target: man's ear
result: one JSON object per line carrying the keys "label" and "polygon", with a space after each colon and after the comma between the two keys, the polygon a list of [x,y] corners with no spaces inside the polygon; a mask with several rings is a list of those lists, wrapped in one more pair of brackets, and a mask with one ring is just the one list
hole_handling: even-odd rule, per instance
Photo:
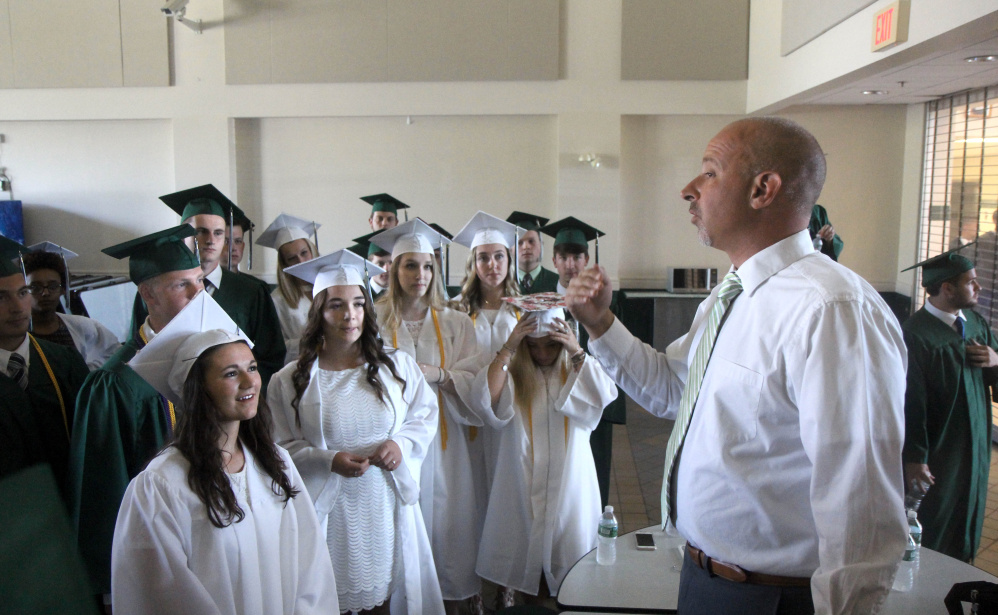
{"label": "man's ear", "polygon": [[782,180],[778,173],[774,171],[766,171],[757,175],[753,178],[751,187],[750,204],[753,209],[762,209],[771,205],[774,201],[782,186]]}

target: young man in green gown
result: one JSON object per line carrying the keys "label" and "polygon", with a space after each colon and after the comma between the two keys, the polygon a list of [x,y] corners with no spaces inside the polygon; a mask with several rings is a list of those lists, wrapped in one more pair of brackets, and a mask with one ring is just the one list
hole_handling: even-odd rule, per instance
{"label": "young man in green gown", "polygon": [[[0,469],[5,472],[36,463],[49,464],[64,502],[67,497],[67,470],[69,466],[70,435],[73,424],[75,398],[88,374],[88,370],[81,356],[73,349],[36,338],[29,333],[32,299],[20,263],[15,261],[26,248],[8,238],[0,237],[0,416],[4,431],[4,451],[0,452]],[[11,429],[19,441],[5,442],[11,435],[6,429]]]}
{"label": "young man in green gown", "polygon": [[522,229],[518,234],[516,273],[521,292],[525,295],[546,292],[555,292],[558,285],[559,275],[542,266],[543,254],[543,243],[539,230],[543,226],[548,223],[549,219],[525,212],[514,211],[507,217],[506,221],[514,224]]}
{"label": "young man in green gown", "polygon": [[[227,220],[236,218],[236,206],[210,183],[160,197],[163,202],[180,215],[183,223],[191,225],[196,230],[197,248],[204,275],[204,288],[254,343],[254,350],[265,390],[271,376],[284,365],[286,350],[277,313],[268,286],[249,276],[220,267],[222,252],[225,245]],[[142,303],[137,296],[133,310],[133,331],[146,315]]]}
{"label": "young man in green gown", "polygon": [[128,366],[127,362],[190,302],[203,288],[203,273],[197,256],[186,246],[184,239],[196,233],[190,225],[178,226],[102,250],[115,258],[129,258],[129,277],[136,284],[149,312],[124,345],[99,369],[88,376],[76,400],[76,411],[70,454],[70,492],[71,512],[80,550],[96,593],[109,594],[112,540],[119,505],[128,483],[171,437],[178,418],[176,408]]}
{"label": "young man in green gown", "polygon": [[992,415],[988,383],[992,383],[998,367],[998,343],[986,321],[972,309],[976,304],[979,288],[973,262],[952,250],[919,264],[922,268],[922,284],[929,295],[924,306],[905,322],[902,328],[908,351],[907,387],[905,397],[905,442],[903,451],[906,491],[928,484],[928,491],[917,513],[923,528],[922,545],[964,561],[972,561],[980,542],[987,495],[990,459]]}

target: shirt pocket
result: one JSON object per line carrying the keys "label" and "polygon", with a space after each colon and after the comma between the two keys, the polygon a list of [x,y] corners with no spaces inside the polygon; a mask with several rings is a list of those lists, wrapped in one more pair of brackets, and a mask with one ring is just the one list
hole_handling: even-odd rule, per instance
{"label": "shirt pocket", "polygon": [[[759,420],[759,409],[764,379],[762,374],[720,357],[712,357],[708,366],[709,378],[699,400],[697,412],[705,410],[709,417],[710,422],[716,421],[716,432],[722,441],[731,443],[748,441],[756,437]],[[710,395],[707,400],[701,396],[705,393]]]}

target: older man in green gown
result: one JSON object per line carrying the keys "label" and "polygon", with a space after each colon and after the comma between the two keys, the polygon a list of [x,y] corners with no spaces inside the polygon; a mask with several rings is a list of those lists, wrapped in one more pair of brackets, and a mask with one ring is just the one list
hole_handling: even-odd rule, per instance
{"label": "older man in green gown", "polygon": [[972,310],[976,303],[979,288],[973,262],[952,251],[918,264],[923,270],[922,284],[929,295],[924,306],[903,325],[904,338],[909,351],[905,405],[906,435],[903,454],[907,490],[927,485],[929,490],[917,512],[923,527],[922,545],[964,561],[972,561],[980,542],[987,496],[992,416],[988,384],[998,368],[998,343],[984,318]]}

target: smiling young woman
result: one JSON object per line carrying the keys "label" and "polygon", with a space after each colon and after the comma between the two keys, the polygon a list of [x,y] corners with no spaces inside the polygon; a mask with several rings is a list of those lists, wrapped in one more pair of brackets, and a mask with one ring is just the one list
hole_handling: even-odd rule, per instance
{"label": "smiling young woman", "polygon": [[[175,440],[132,481],[125,494],[115,527],[112,561],[112,602],[115,612],[141,612],[298,613],[303,605],[325,612],[337,612],[337,594],[331,566],[321,545],[318,521],[290,456],[273,442],[269,409],[260,397],[261,377],[251,348],[233,326],[186,335],[180,345],[152,344],[143,350],[157,356],[136,355],[139,363],[169,365],[169,375],[164,377],[160,366],[147,371],[137,363],[141,375],[182,405]],[[174,335],[169,324],[159,335]]]}

